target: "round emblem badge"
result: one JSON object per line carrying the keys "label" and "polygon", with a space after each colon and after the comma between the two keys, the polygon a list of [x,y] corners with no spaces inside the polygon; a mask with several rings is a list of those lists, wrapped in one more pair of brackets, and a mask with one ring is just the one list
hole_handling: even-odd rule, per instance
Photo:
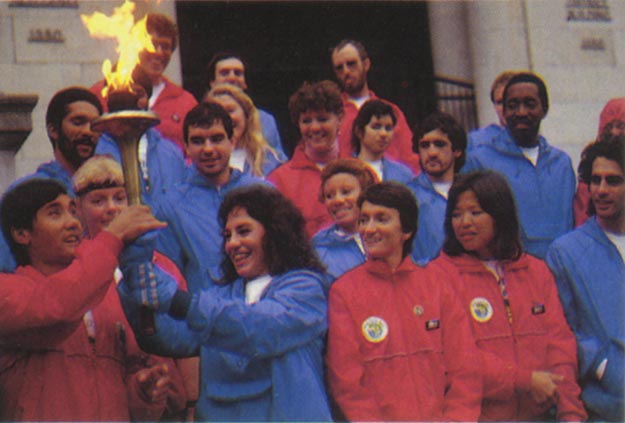
{"label": "round emblem badge", "polygon": [[470,304],[470,308],[471,314],[476,321],[481,322],[486,322],[490,320],[493,314],[493,308],[489,301],[485,298],[477,297],[472,300]]}
{"label": "round emblem badge", "polygon": [[388,325],[381,317],[371,316],[365,320],[362,324],[362,331],[365,338],[369,341],[374,343],[378,343],[384,340],[388,334]]}

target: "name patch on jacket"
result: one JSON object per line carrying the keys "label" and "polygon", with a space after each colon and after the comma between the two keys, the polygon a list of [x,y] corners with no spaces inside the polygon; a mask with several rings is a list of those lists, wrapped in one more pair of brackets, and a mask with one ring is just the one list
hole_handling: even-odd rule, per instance
{"label": "name patch on jacket", "polygon": [[425,324],[426,330],[428,331],[435,330],[440,328],[440,321],[437,319],[431,319],[433,320],[428,320]]}
{"label": "name patch on jacket", "polygon": [[388,326],[386,322],[382,318],[375,316],[371,316],[366,319],[362,324],[361,328],[364,336],[369,342],[378,343],[383,341],[387,337],[388,333]]}
{"label": "name patch on jacket", "polygon": [[544,314],[545,312],[545,306],[542,304],[537,304],[532,307],[532,313],[533,315]]}

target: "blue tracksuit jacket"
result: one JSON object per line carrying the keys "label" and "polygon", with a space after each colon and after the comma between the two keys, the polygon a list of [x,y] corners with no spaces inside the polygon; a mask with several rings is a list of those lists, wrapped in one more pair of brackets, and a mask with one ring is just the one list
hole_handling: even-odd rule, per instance
{"label": "blue tracksuit jacket", "polygon": [[575,192],[576,180],[570,158],[562,151],[548,144],[543,137],[539,137],[539,154],[536,167],[524,156],[521,150],[514,142],[511,133],[507,130],[502,132],[489,143],[480,146],[468,154],[462,173],[478,169],[491,169],[499,172],[505,176],[514,194],[520,223],[522,240],[525,251],[538,257],[544,259],[547,249],[553,240],[573,229],[573,200]]}
{"label": "blue tracksuit jacket", "polygon": [[[193,297],[185,320],[178,321],[165,314],[156,314],[156,335],[143,337],[138,331],[138,341],[143,348],[159,355],[174,356],[188,356],[201,353],[200,394],[196,409],[196,421],[331,421],[323,374],[323,358],[324,340],[327,329],[327,282],[324,275],[306,270],[294,270],[274,277],[257,303],[245,305],[245,282],[242,278],[223,286],[215,285],[197,292]],[[122,302],[131,323],[136,326],[137,309],[121,292]]]}
{"label": "blue tracksuit jacket", "polygon": [[426,172],[422,172],[406,185],[413,192],[416,197],[418,202],[419,212],[417,232],[414,239],[411,254],[413,261],[417,264],[423,266],[438,256],[445,239],[444,226],[444,220],[447,203],[447,199],[435,190],[431,182],[425,173]]}
{"label": "blue tracksuit jacket", "polygon": [[227,192],[233,189],[255,183],[266,183],[261,180],[232,169],[229,182],[220,187],[212,186],[206,178],[198,172],[194,165],[188,169],[185,181],[164,194],[155,207],[154,213],[156,217],[168,223],[168,227],[159,232],[156,249],[173,260],[186,278],[190,293],[194,293],[211,285],[213,280],[220,279],[221,273],[219,269],[222,258],[222,229],[218,219],[218,210]]}
{"label": "blue tracksuit jacket", "polygon": [[[147,181],[141,176],[141,187],[143,202],[148,205],[152,206],[158,202],[158,197],[177,184],[181,183],[184,179],[186,167],[182,153],[175,143],[165,138],[155,128],[151,128],[146,131],[147,141],[147,166],[148,170]],[[96,150],[96,154],[109,154],[116,160],[121,163],[121,158],[119,149],[113,138],[108,134],[105,133],[100,136]]]}
{"label": "blue tracksuit jacket", "polygon": [[[621,256],[614,244],[609,240],[597,222],[594,216],[576,230],[557,239],[548,250],[546,261],[553,273],[557,283],[560,297],[567,320],[577,339],[580,371],[580,385],[582,389],[582,399],[587,409],[600,420],[617,421],[624,421],[624,398],[625,316],[623,304],[625,297],[625,265]],[[596,369],[606,357],[608,361],[602,380],[597,380]]]}
{"label": "blue tracksuit jacket", "polygon": [[319,258],[326,267],[327,273],[335,280],[339,278],[342,274],[363,263],[366,259],[366,255],[362,252],[354,239],[350,236],[345,236],[336,232],[338,228],[336,224],[321,230],[313,237],[311,242],[317,253]]}

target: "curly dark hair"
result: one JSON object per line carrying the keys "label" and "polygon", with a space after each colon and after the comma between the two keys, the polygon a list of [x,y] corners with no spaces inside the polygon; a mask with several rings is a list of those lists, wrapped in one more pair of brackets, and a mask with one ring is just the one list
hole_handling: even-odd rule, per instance
{"label": "curly dark hair", "polygon": [[[45,118],[47,126],[51,126],[58,131],[60,131],[62,121],[69,112],[68,108],[70,104],[81,101],[89,103],[93,105],[98,110],[99,114],[103,113],[102,104],[96,95],[84,87],[75,86],[71,86],[58,91],[54,94],[48,105]],[[55,142],[51,137],[50,141],[54,147]]]}
{"label": "curly dark hair", "polygon": [[441,111],[436,111],[429,115],[420,123],[416,126],[413,132],[413,151],[418,154],[418,142],[428,133],[437,130],[437,129],[447,135],[452,145],[452,151],[460,151],[461,155],[454,160],[454,173],[458,173],[466,161],[467,137],[466,132],[453,116],[448,113]]}
{"label": "curly dark hair", "polygon": [[52,179],[32,178],[19,183],[7,191],[3,196],[0,208],[0,219],[2,226],[2,232],[18,265],[26,265],[30,264],[30,258],[24,245],[18,244],[14,239],[11,232],[14,229],[21,229],[32,230],[34,221],[38,211],[45,205],[55,200],[58,196],[63,194],[67,195],[67,189],[57,181]]}
{"label": "curly dark hair", "polygon": [[362,139],[364,136],[365,128],[374,116],[379,119],[384,116],[390,116],[394,127],[397,122],[397,118],[391,105],[382,100],[376,99],[372,99],[366,101],[362,106],[352,124],[352,130],[351,147],[356,153],[360,153]]}
{"label": "curly dark hair", "polygon": [[[294,269],[309,269],[323,272],[325,270],[313,250],[305,230],[305,221],[299,209],[276,189],[270,186],[259,184],[254,184],[249,186],[235,189],[227,193],[219,210],[219,218],[221,225],[225,226],[228,216],[235,208],[245,209],[248,215],[262,225],[266,234],[262,240],[265,258],[271,275],[278,275]],[[225,255],[221,265],[226,284],[234,281],[238,276],[229,256]],[[225,248],[225,239],[223,244]]]}
{"label": "curly dark hair", "polygon": [[320,203],[325,203],[324,192],[324,184],[332,177],[341,173],[351,174],[357,179],[360,185],[361,191],[363,191],[368,187],[376,182],[376,176],[373,170],[364,162],[358,159],[349,157],[336,159],[328,163],[323,169],[321,173],[321,180],[320,189],[318,195],[318,199]]}
{"label": "curly dark hair", "polygon": [[455,235],[452,224],[452,215],[461,194],[468,191],[474,192],[481,207],[494,221],[495,234],[491,247],[494,259],[501,260],[517,260],[521,257],[523,250],[520,238],[520,229],[515,202],[512,192],[505,178],[497,172],[488,170],[480,170],[457,176],[449,192],[444,224],[445,232],[445,240],[442,250],[450,256],[457,256],[463,253],[472,253],[465,250]]}
{"label": "curly dark hair", "polygon": [[340,89],[335,82],[328,80],[324,80],[313,83],[304,82],[290,98],[288,103],[288,107],[292,123],[297,127],[300,115],[310,110],[315,111],[324,111],[342,116],[344,112]]}
{"label": "curly dark hair", "polygon": [[[621,169],[625,173],[624,163],[625,159],[624,149],[625,145],[625,135],[614,135],[607,133],[601,135],[596,141],[587,145],[582,152],[578,172],[580,179],[590,187],[593,163],[599,156],[617,162]],[[592,201],[589,201],[588,208],[586,212],[588,216],[592,216],[596,214],[596,210]]]}

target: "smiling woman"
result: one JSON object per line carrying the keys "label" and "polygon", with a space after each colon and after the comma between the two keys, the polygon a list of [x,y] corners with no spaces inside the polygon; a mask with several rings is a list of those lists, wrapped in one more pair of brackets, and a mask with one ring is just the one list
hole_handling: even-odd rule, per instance
{"label": "smiling woman", "polygon": [[289,98],[289,109],[292,121],[298,128],[301,136],[301,140],[295,150],[292,159],[272,172],[268,178],[276,187],[300,209],[306,220],[306,227],[308,235],[312,237],[318,230],[330,224],[331,220],[323,205],[314,199],[320,188],[320,170],[331,161],[339,157],[338,134],[343,113],[343,106],[339,88],[334,82],[326,80],[313,83],[306,82]]}
{"label": "smiling woman", "polygon": [[[323,363],[322,356],[327,325],[327,280],[322,267],[309,244],[304,229],[304,220],[298,209],[275,189],[264,185],[254,185],[227,192],[219,212],[219,219],[223,226],[225,256],[222,263],[225,283],[190,295],[177,290],[170,283],[157,284],[155,296],[163,300],[156,305],[163,312],[156,316],[157,334],[144,339],[144,345],[155,353],[181,355],[201,354],[201,388],[195,416],[198,421],[239,421],[243,420],[268,421],[330,421],[330,415],[323,379]],[[130,287],[129,295],[136,306],[141,303],[139,287]]]}
{"label": "smiling woman", "polygon": [[482,356],[484,387],[480,421],[523,421],[548,419],[551,407],[556,407],[558,420],[585,420],[586,414],[579,398],[580,389],[576,381],[577,363],[575,339],[565,319],[553,277],[544,262],[523,252],[514,198],[505,178],[501,174],[491,171],[479,171],[459,176],[450,189],[445,218],[446,238],[441,255],[432,264],[447,270],[453,277],[454,289],[459,295],[463,309],[469,311],[473,333]]}

